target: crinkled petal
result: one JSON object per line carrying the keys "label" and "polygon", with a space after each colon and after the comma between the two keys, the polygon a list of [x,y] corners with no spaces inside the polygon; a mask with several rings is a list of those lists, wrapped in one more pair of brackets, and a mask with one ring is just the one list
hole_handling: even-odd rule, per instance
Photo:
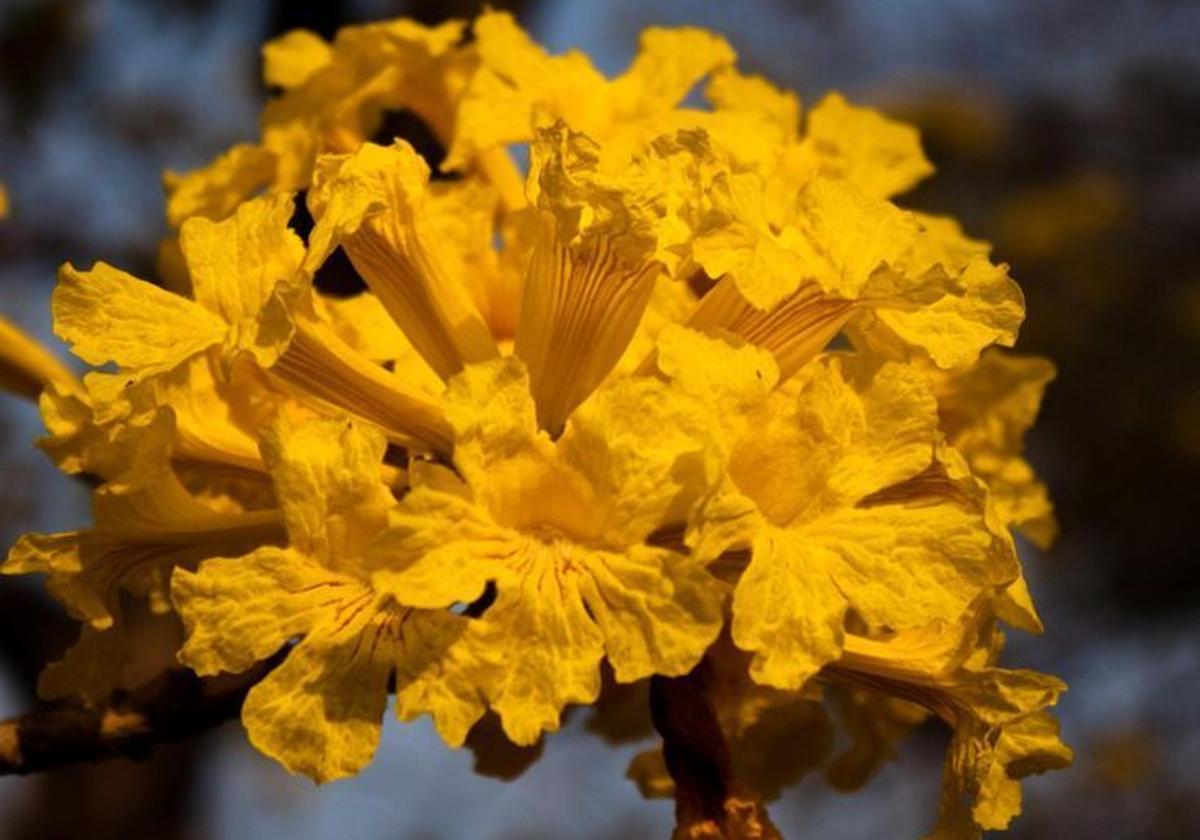
{"label": "crinkled petal", "polygon": [[233,213],[239,204],[270,184],[276,173],[276,156],[272,151],[257,145],[237,144],[205,167],[186,173],[167,171],[164,175],[164,183],[167,194],[167,220],[171,227],[176,229],[187,219],[196,216],[216,220],[222,219]]}
{"label": "crinkled petal", "polygon": [[393,502],[391,494],[380,478],[380,469],[386,445],[383,435],[372,426],[346,420],[314,419],[295,426],[284,415],[264,431],[262,447],[265,461],[271,473],[292,545],[302,551],[334,566],[341,562],[357,558],[386,522],[387,513]]}
{"label": "crinkled petal", "polygon": [[590,580],[582,585],[584,600],[604,638],[605,652],[619,682],[630,682],[655,674],[678,676],[692,669],[716,637],[723,623],[724,591],[702,566],[685,556],[666,549],[638,545],[626,553],[594,552],[589,555]]}
{"label": "crinkled petal", "polygon": [[625,73],[613,81],[611,94],[616,108],[623,119],[633,119],[640,115],[668,110],[680,104],[698,83],[714,71],[732,64],[737,56],[724,38],[705,30],[691,27],[669,28],[652,27],[643,31],[640,37],[638,54]]}
{"label": "crinkled petal", "polygon": [[959,368],[975,361],[986,347],[993,344],[1008,347],[1013,345],[1025,313],[1024,298],[1019,287],[1008,275],[1007,266],[993,264],[984,258],[976,258],[956,278],[946,278],[942,295],[932,302],[916,306],[881,307],[875,312],[878,319],[907,345],[923,349],[941,368]]}
{"label": "crinkled petal", "polygon": [[459,603],[471,603],[483,594],[486,584],[497,577],[501,568],[500,561],[512,555],[519,544],[514,533],[497,525],[473,501],[414,481],[414,486],[390,515],[387,527],[369,547],[363,563],[374,570],[372,581],[375,589],[392,595],[401,604],[424,608],[444,608]]}
{"label": "crinkled petal", "polygon": [[445,164],[449,169],[461,168],[483,152],[498,146],[531,139],[539,112],[566,118],[569,123],[581,129],[592,127],[606,116],[596,94],[607,83],[583,54],[573,51],[561,56],[550,56],[521,29],[509,13],[488,11],[478,17],[473,26],[481,67],[473,76],[465,92],[455,126],[455,134]]}
{"label": "crinkled petal", "polygon": [[241,204],[232,216],[218,223],[202,217],[186,220],[180,231],[180,243],[189,271],[195,301],[237,329],[249,329],[280,283],[292,283],[304,256],[304,244],[288,226],[294,209],[292,195],[280,193]]}
{"label": "crinkled petal", "polygon": [[97,263],[90,271],[80,272],[68,263],[62,266],[52,300],[55,334],[70,344],[73,353],[94,366],[116,361],[135,380],[171,370],[195,354],[222,341],[228,328],[226,322],[193,301],[163,290],[103,263]]}
{"label": "crinkled petal", "polygon": [[286,659],[250,690],[242,707],[242,720],[250,740],[257,749],[280,762],[291,772],[302,773],[320,784],[355,774],[371,761],[378,745],[393,662],[391,640],[380,646],[360,638],[375,629],[358,619],[339,631],[335,628],[311,634],[289,651]]}
{"label": "crinkled petal", "polygon": [[293,549],[265,547],[241,557],[217,558],[204,562],[196,573],[178,569],[172,579],[172,600],[183,621],[188,638],[179,655],[181,661],[200,675],[243,671],[280,650],[292,638],[307,633],[326,619],[331,604],[350,603],[364,595],[362,586],[323,567]]}
{"label": "crinkled petal", "polygon": [[784,529],[763,528],[753,541],[751,563],[739,580],[734,592],[732,631],[734,643],[754,653],[750,668],[752,676],[758,683],[784,689],[799,689],[826,663],[839,657],[844,632],[843,624],[848,602],[831,573],[837,561],[826,549]]}
{"label": "crinkled petal", "polygon": [[476,680],[501,719],[506,735],[521,746],[535,742],[543,731],[555,731],[559,728],[562,709],[567,703],[592,703],[600,690],[600,661],[604,653],[604,636],[586,611],[577,576],[560,572],[550,550],[530,558],[530,566],[524,574],[498,583],[499,594],[482,619],[473,622],[464,639],[474,656],[469,675]]}
{"label": "crinkled petal", "polygon": [[829,94],[809,113],[805,142],[823,174],[844,179],[870,195],[887,198],[907,190],[933,172],[933,167],[923,153],[918,132],[911,126],[889,119],[872,109],[850,105],[839,94]]}

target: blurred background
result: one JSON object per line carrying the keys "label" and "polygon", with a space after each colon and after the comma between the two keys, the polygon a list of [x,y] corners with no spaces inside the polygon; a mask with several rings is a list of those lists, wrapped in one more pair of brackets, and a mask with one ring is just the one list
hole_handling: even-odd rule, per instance
{"label": "blurred background", "polygon": [[[1051,552],[1023,548],[1028,574],[1048,632],[1040,639],[1011,634],[1009,662],[1057,673],[1071,686],[1059,709],[1066,740],[1077,750],[1075,769],[1030,780],[1012,837],[1200,837],[1200,555],[1191,520],[1200,505],[1200,28],[1200,3],[1177,0],[747,0],[737,3],[614,0],[492,2],[511,11],[552,52],[578,46],[609,74],[622,70],[647,24],[692,24],[716,29],[734,43],[742,67],[797,90],[809,104],[831,88],[917,123],[938,173],[903,203],[960,218],[971,234],[991,240],[1025,290],[1029,313],[1018,348],[1054,358],[1060,371],[1029,441],[1031,458],[1052,489],[1064,532]],[[104,260],[152,277],[156,242],[164,233],[160,172],[198,166],[235,141],[255,139],[264,90],[259,82],[258,48],[262,40],[301,25],[328,37],[347,23],[405,14],[429,22],[476,13],[480,4],[464,1],[254,2],[243,0],[0,0],[0,179],[8,188],[13,215],[0,224],[0,312],[49,340],[49,296],[58,263]],[[511,784],[473,774],[471,753],[446,751],[428,725],[386,726],[380,754],[363,775],[319,790],[254,754],[236,723],[138,762],[118,761],[0,782],[0,838],[66,837],[461,838],[666,837],[673,822],[670,802],[644,802],[622,774],[638,744],[615,748],[587,735],[578,715],[521,779]],[[944,735],[932,728],[905,741],[897,759],[855,795],[837,794],[815,773],[772,807],[773,818],[789,838],[918,838],[934,821]],[[32,406],[0,397],[0,546],[27,530],[62,530],[86,523],[86,489],[54,472],[30,443],[41,427]],[[0,718],[33,708],[35,674],[73,639],[75,628],[34,584],[0,579]]]}

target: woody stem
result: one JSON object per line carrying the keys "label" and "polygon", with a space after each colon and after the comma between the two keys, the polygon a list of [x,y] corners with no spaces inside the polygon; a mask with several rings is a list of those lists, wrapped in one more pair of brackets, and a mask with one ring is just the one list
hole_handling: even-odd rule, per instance
{"label": "woody stem", "polygon": [[240,674],[203,680],[184,668],[168,671],[136,690],[115,695],[107,703],[94,707],[67,705],[44,708],[0,723],[0,775],[20,775],[44,771],[70,764],[120,757],[145,758],[157,745],[192,737],[238,716],[247,691],[277,663],[279,656]]}
{"label": "woody stem", "polygon": [[736,781],[729,748],[705,687],[709,666],[704,660],[685,676],[672,678],[656,676],[651,679],[650,696],[652,720],[662,738],[665,761],[676,788],[676,839],[757,838],[768,840],[782,837],[770,821],[764,803]]}

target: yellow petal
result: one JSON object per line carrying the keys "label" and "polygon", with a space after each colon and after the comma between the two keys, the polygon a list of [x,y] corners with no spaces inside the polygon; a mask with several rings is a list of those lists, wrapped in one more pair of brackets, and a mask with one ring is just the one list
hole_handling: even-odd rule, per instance
{"label": "yellow petal", "polygon": [[714,73],[705,91],[705,96],[718,110],[735,111],[749,111],[761,113],[786,132],[785,137],[790,140],[794,140],[799,131],[800,115],[800,101],[794,92],[779,89],[767,80],[758,76],[744,75],[734,68],[724,68]]}
{"label": "yellow petal", "polygon": [[393,661],[376,647],[370,654],[357,655],[356,633],[347,640],[332,641],[312,636],[297,644],[284,661],[249,691],[242,707],[242,719],[251,743],[261,752],[273,758],[293,773],[301,773],[320,783],[354,775],[370,762],[377,748],[387,699],[387,688]]}
{"label": "yellow petal", "polygon": [[979,517],[948,505],[913,507],[890,505],[865,510],[854,509],[832,514],[796,530],[815,551],[828,552],[823,561],[852,605],[870,627],[908,628],[921,626],[934,619],[959,621],[973,601],[992,586],[1011,581],[1016,571],[994,562],[991,536]]}
{"label": "yellow petal", "polygon": [[581,584],[584,600],[604,638],[604,650],[619,682],[630,682],[656,674],[678,676],[691,671],[715,639],[723,623],[724,592],[701,565],[674,551],[647,546],[636,546],[626,552],[592,552],[588,557],[589,578]]}
{"label": "yellow petal", "polygon": [[487,610],[485,619],[472,622],[464,640],[475,653],[475,677],[486,695],[490,706],[499,714],[506,734],[517,745],[533,744],[543,732],[558,730],[562,708],[569,703],[592,703],[600,690],[599,664],[604,652],[602,633],[586,611],[576,575],[556,574],[554,557],[547,550],[531,557],[527,574],[501,582],[496,602]]}
{"label": "yellow petal", "polygon": [[983,349],[992,344],[1012,346],[1025,313],[1024,298],[1019,287],[1008,275],[1007,265],[996,266],[983,258],[976,258],[955,278],[946,278],[941,296],[931,303],[915,307],[880,308],[875,313],[881,323],[908,345],[921,348],[942,368],[958,368],[975,361]]}
{"label": "yellow petal", "polygon": [[565,116],[569,124],[585,130],[589,121],[603,116],[596,94],[606,82],[583,54],[574,51],[555,57],[548,56],[516,23],[509,13],[488,11],[479,16],[473,27],[481,66],[472,78],[463,97],[452,143],[445,164],[450,169],[461,168],[484,151],[501,145],[530,140],[535,126],[535,113],[544,112],[550,117]]}
{"label": "yellow petal", "polygon": [[910,126],[884,117],[875,110],[849,105],[839,94],[829,94],[809,113],[805,142],[810,154],[814,155],[822,173],[848,181],[870,195],[885,198],[906,191],[933,172],[933,168],[923,153],[917,131]]}
{"label": "yellow petal", "polygon": [[376,569],[371,579],[377,591],[391,594],[397,601],[409,606],[432,609],[472,603],[484,593],[485,585],[499,574],[502,560],[512,555],[520,541],[516,534],[499,526],[469,499],[422,484],[417,477],[412,489],[390,514],[387,527],[370,546],[364,559],[366,566]]}
{"label": "yellow petal", "polygon": [[669,325],[661,332],[657,345],[657,364],[661,372],[686,392],[711,405],[722,405],[731,413],[759,403],[773,390],[778,381],[778,368],[770,353],[748,344],[740,345],[724,338],[711,337],[679,325]]}
{"label": "yellow petal", "polygon": [[987,483],[999,515],[1005,524],[1019,528],[1038,544],[1046,547],[1056,532],[1052,506],[1045,488],[1022,457],[1025,434],[1036,418],[1045,388],[1055,375],[1055,368],[1049,360],[1038,357],[1009,355],[993,350],[984,353],[976,364],[959,371],[935,376],[933,381],[937,392],[942,426],[950,443],[965,456],[973,472]]}
{"label": "yellow petal", "polygon": [[655,378],[641,377],[621,380],[601,388],[574,413],[558,445],[558,455],[591,485],[593,503],[604,514],[592,513],[597,534],[614,545],[630,545],[644,540],[657,528],[685,522],[693,506],[709,490],[719,471],[719,451],[715,444],[720,432],[711,414],[711,404]]}
{"label": "yellow petal", "polygon": [[336,574],[291,549],[264,547],[242,557],[218,558],[204,562],[197,573],[177,569],[172,581],[172,600],[183,621],[188,637],[179,655],[181,661],[201,675],[243,671],[280,650],[289,639],[308,632],[324,618],[331,603],[356,603],[353,599],[362,595],[362,588],[349,578]]}
{"label": "yellow petal", "polygon": [[69,474],[89,472],[105,479],[115,474],[116,468],[104,466],[109,451],[105,435],[93,421],[92,408],[85,392],[63,391],[53,385],[44,390],[39,398],[39,409],[47,434],[37,441],[37,445],[60,469]]}
{"label": "yellow petal", "polygon": [[178,228],[185,220],[194,216],[217,220],[227,217],[245,200],[270,184],[276,173],[276,155],[262,146],[238,143],[205,167],[187,173],[165,172],[163,177],[167,196],[167,220],[172,228]]}
{"label": "yellow petal", "polygon": [[414,611],[406,613],[402,629],[403,649],[396,655],[395,690],[395,705],[397,717],[406,723],[426,713],[430,714],[441,737],[451,747],[462,746],[472,728],[482,716],[486,708],[483,697],[471,680],[462,676],[472,665],[468,658],[471,654],[461,642],[468,625],[468,620],[446,612]]}
{"label": "yellow petal", "polygon": [[911,251],[905,256],[904,263],[913,273],[920,273],[940,265],[947,273],[957,274],[977,257],[987,257],[991,251],[991,244],[967,236],[957,221],[949,217],[913,212],[913,217],[920,227],[921,233],[913,242]]}
{"label": "yellow petal", "polygon": [[284,88],[292,88],[304,83],[313,74],[329,63],[332,57],[330,46],[316,34],[306,30],[296,29],[267,42],[262,48],[264,82]]}
{"label": "yellow petal", "polygon": [[632,119],[642,115],[670,109],[680,104],[699,82],[714,71],[732,64],[736,58],[734,51],[723,38],[705,30],[690,27],[668,28],[651,27],[643,31],[640,37],[638,54],[628,69],[612,83],[611,96],[622,119]]}
{"label": "yellow petal", "polygon": [[187,220],[180,229],[180,244],[188,267],[195,301],[220,317],[236,330],[249,329],[280,283],[292,284],[304,255],[304,244],[288,227],[293,211],[293,199],[291,195],[282,193],[242,203],[231,217],[217,223],[201,217]]}
{"label": "yellow petal", "polygon": [[55,334],[69,343],[77,356],[94,365],[116,362],[135,380],[171,370],[195,354],[222,341],[227,330],[226,322],[196,303],[158,288],[103,263],[97,263],[91,271],[80,272],[68,263],[62,266],[52,300]]}
{"label": "yellow petal", "polygon": [[838,357],[828,357],[820,364],[812,365],[770,397],[748,421],[748,432],[731,454],[730,473],[739,489],[754,499],[769,520],[781,525],[819,516],[821,511],[848,507],[880,489],[920,473],[931,462],[937,433],[936,404],[923,376],[899,364],[889,364],[872,373],[859,371]]}
{"label": "yellow petal", "polygon": [[844,616],[848,604],[829,569],[837,562],[821,547],[812,545],[785,529],[765,528],[756,536],[752,549],[753,559],[734,590],[732,632],[734,642],[740,647],[754,652],[750,674],[761,684],[786,689],[798,689],[826,663],[837,658],[841,650]]}
{"label": "yellow petal", "polygon": [[263,456],[275,484],[275,489],[293,547],[335,568],[346,562],[356,562],[369,541],[384,527],[393,498],[379,476],[386,443],[380,431],[370,426],[344,420],[316,419],[294,426],[283,415],[263,432]]}

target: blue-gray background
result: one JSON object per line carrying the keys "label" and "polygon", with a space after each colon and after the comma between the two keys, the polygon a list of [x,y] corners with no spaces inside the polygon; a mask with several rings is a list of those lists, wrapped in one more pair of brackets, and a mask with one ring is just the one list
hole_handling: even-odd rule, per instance
{"label": "blue-gray background", "polygon": [[[1061,367],[1030,449],[1058,501],[1065,534],[1050,553],[1026,553],[1030,578],[1049,631],[1044,639],[1012,638],[1009,661],[1062,674],[1072,687],[1060,707],[1066,738],[1077,750],[1076,769],[1026,782],[1027,804],[1014,837],[1200,837],[1200,601],[1194,521],[1200,496],[1200,192],[1200,3],[1165,0],[840,0],[646,3],[633,0],[504,3],[552,50],[580,47],[610,74],[624,67],[645,25],[686,23],[716,28],[733,42],[745,67],[799,90],[808,103],[832,87],[920,123],[939,174],[910,204],[963,217],[972,233],[993,240],[1026,290],[1030,313],[1020,346],[1055,357]],[[330,35],[339,24],[406,13],[427,20],[474,13],[476,2],[252,2],[232,0],[0,0],[0,180],[8,186],[14,214],[0,226],[0,312],[48,338],[48,298],[58,262],[104,259],[148,277],[163,224],[159,172],[198,165],[234,141],[256,138],[259,43],[300,24]],[[585,735],[577,715],[524,776],[509,784],[471,774],[471,754],[444,749],[427,725],[387,725],[378,758],[362,776],[319,789],[253,754],[235,723],[193,742],[163,749],[152,761],[73,768],[34,778],[0,780],[0,837],[526,838],[667,836],[671,805],[642,801],[622,773],[636,746],[613,748]],[[815,773],[771,809],[788,837],[917,837],[934,818],[943,734],[932,727],[903,744],[898,759],[855,795],[834,794]],[[0,401],[0,542],[7,546],[22,530],[61,530],[86,522],[86,491],[49,468],[29,444],[39,425],[31,407],[5,398]],[[31,708],[33,676],[71,637],[60,611],[27,582],[0,579],[0,716]]]}

